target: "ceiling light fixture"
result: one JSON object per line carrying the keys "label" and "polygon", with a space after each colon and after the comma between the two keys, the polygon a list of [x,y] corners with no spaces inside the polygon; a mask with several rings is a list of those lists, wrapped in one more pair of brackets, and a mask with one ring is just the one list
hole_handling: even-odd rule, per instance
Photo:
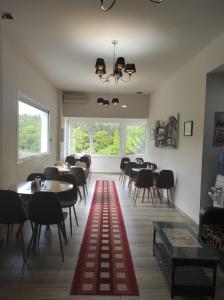
{"label": "ceiling light fixture", "polygon": [[[101,79],[105,80],[102,82],[106,82],[108,83],[112,77],[114,78],[116,83],[117,83],[119,79],[120,79],[125,82],[128,82],[130,79],[132,74],[136,72],[136,69],[135,64],[131,63],[129,63],[125,64],[125,60],[124,57],[118,57],[115,62],[115,47],[118,43],[118,41],[114,40],[113,39],[112,43],[114,46],[113,68],[113,73],[109,74],[105,77],[103,76],[106,75],[106,66],[105,62],[103,58],[97,58],[95,66],[96,70],[95,72],[99,77],[101,81]],[[129,77],[128,80],[124,80],[122,71],[124,68],[124,72],[128,74]]]}
{"label": "ceiling light fixture", "polygon": [[[112,10],[112,8],[116,2],[116,0],[110,0],[112,1],[110,5],[107,7],[104,6],[104,0],[100,0],[101,4],[101,9],[104,11],[109,11],[111,8]],[[159,3],[163,2],[163,0],[148,0],[154,3]]]}
{"label": "ceiling light fixture", "polygon": [[107,108],[111,105],[115,106],[119,105],[119,100],[118,98],[114,98],[111,100],[111,104],[110,101],[108,99],[100,98],[97,99],[97,104],[102,106],[106,108]]}

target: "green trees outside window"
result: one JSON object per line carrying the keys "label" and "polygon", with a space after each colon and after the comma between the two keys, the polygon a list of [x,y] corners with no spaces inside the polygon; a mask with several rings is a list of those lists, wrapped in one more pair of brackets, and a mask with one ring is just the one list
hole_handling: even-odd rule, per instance
{"label": "green trees outside window", "polygon": [[122,150],[120,145],[121,141],[121,123],[111,123],[99,122],[95,123],[91,122],[80,122],[74,122],[70,123],[70,146],[69,153],[75,153],[79,155],[85,154],[102,155],[119,155],[123,153],[130,155],[139,154],[143,154],[145,149],[145,125],[141,124],[142,125],[128,125],[124,128],[126,128],[125,150]]}
{"label": "green trees outside window", "polygon": [[93,154],[106,155],[119,155],[120,151],[120,126],[119,124],[111,123],[95,123],[93,127]]}
{"label": "green trees outside window", "polygon": [[71,133],[70,140],[71,138],[70,149],[70,153],[89,154],[90,154],[90,128],[89,124],[83,123],[73,123],[71,126]]}
{"label": "green trees outside window", "polygon": [[142,154],[144,153],[145,145],[145,126],[143,125],[128,125],[126,129],[126,137],[125,150],[125,154],[129,155],[134,154]]}
{"label": "green trees outside window", "polygon": [[44,153],[48,151],[48,112],[39,109],[33,106],[22,101],[18,101],[18,159],[22,159],[37,155]]}

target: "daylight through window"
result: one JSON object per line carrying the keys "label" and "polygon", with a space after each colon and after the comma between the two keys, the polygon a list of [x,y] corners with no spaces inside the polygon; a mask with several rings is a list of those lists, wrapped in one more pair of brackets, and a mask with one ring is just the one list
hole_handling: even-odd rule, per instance
{"label": "daylight through window", "polygon": [[48,152],[48,139],[49,117],[49,112],[36,107],[23,101],[20,98],[18,101],[18,160],[24,159],[42,154]]}

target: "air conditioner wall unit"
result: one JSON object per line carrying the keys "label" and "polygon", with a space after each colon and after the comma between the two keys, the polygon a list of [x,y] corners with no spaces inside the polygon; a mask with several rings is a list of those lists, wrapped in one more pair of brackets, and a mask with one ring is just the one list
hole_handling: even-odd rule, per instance
{"label": "air conditioner wall unit", "polygon": [[63,102],[66,104],[86,104],[88,101],[88,95],[84,93],[70,92],[63,92]]}

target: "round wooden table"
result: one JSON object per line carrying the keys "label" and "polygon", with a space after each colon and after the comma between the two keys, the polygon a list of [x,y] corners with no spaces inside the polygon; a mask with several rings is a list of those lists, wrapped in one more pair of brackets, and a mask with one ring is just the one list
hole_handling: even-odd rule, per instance
{"label": "round wooden table", "polygon": [[41,182],[41,185],[39,189],[35,189],[31,188],[31,185],[32,181],[24,181],[17,184],[12,185],[8,187],[8,190],[14,191],[18,193],[18,194],[29,195],[30,195],[38,191],[45,192],[51,192],[58,193],[70,190],[73,188],[73,184],[67,183],[68,182],[50,180],[46,180]]}

